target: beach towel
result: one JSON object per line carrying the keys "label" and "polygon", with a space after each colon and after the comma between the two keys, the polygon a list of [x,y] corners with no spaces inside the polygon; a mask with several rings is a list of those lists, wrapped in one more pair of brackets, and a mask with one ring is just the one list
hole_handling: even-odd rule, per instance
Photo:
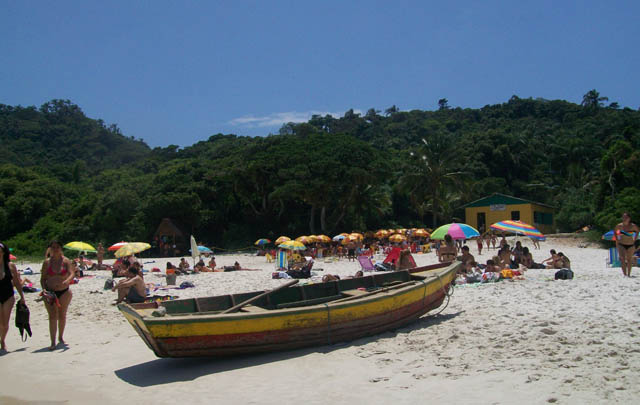
{"label": "beach towel", "polygon": [[395,264],[397,260],[400,256],[401,248],[399,247],[393,247],[384,260],[383,263]]}
{"label": "beach towel", "polygon": [[277,270],[284,269],[288,269],[288,265],[287,252],[283,250],[279,250],[277,254],[276,267]]}
{"label": "beach towel", "polygon": [[620,262],[618,249],[615,247],[611,247],[613,248],[609,248],[609,256],[607,262],[607,266],[612,267],[621,267],[621,262]]}

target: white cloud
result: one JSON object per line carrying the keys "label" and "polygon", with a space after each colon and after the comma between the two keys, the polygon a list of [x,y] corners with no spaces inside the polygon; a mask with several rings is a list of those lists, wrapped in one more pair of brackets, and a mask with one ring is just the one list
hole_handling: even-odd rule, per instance
{"label": "white cloud", "polygon": [[[252,128],[261,127],[279,127],[286,123],[293,122],[295,123],[306,122],[314,115],[319,115],[321,116],[330,115],[336,118],[342,117],[344,113],[329,112],[312,110],[313,111],[301,112],[295,112],[297,111],[275,113],[265,116],[245,116],[233,119],[229,123],[235,126],[240,126]],[[362,114],[361,110],[354,110],[355,113]]]}

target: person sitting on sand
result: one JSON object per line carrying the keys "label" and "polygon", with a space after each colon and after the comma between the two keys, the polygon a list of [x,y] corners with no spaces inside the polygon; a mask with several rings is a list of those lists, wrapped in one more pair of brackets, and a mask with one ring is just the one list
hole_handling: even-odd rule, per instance
{"label": "person sitting on sand", "polygon": [[452,262],[456,257],[457,253],[457,249],[454,244],[452,237],[447,233],[444,238],[445,242],[445,245],[440,247],[438,253],[438,257],[440,262]]}
{"label": "person sitting on sand", "polygon": [[186,273],[190,269],[190,265],[189,264],[186,260],[185,258],[181,258],[178,266],[181,271]]}
{"label": "person sitting on sand", "polygon": [[458,260],[462,261],[463,265],[464,272],[468,272],[468,271],[472,270],[473,266],[474,266],[475,260],[474,255],[470,254],[470,250],[468,246],[466,245],[462,247],[462,254],[458,259]]}
{"label": "person sitting on sand", "polygon": [[562,253],[563,252],[558,252],[557,257],[558,255],[558,259],[554,264],[559,267],[555,267],[555,268],[562,269],[571,269],[571,264],[569,258]]}
{"label": "person sitting on sand", "polygon": [[200,260],[196,265],[194,270],[195,270],[196,273],[201,272],[211,272],[214,270],[206,266],[203,260]]}
{"label": "person sitting on sand", "polygon": [[522,245],[520,241],[517,241],[515,246],[512,250],[512,252],[514,259],[515,264],[520,264],[522,259],[523,249]]}
{"label": "person sitting on sand", "polygon": [[121,281],[112,288],[112,292],[118,290],[118,297],[116,303],[119,303],[125,300],[130,303],[141,303],[145,301],[146,297],[146,286],[137,268],[131,265],[128,270],[127,278]]}
{"label": "person sitting on sand", "polygon": [[[498,273],[502,270],[500,266],[496,264],[495,260],[489,258],[486,262],[486,266],[484,270],[486,272]],[[493,258],[495,259],[497,256]]]}
{"label": "person sitting on sand", "polygon": [[171,262],[167,262],[166,265],[166,274],[184,274],[180,269],[175,267]]}
{"label": "person sitting on sand", "polygon": [[534,264],[532,255],[529,250],[527,246],[522,249],[521,259],[520,260],[520,264],[521,264],[528,269],[529,268],[534,268],[533,266]]}
{"label": "person sitting on sand", "polygon": [[517,265],[514,267],[511,258],[511,252],[508,244],[505,244],[499,251],[498,256],[499,254],[501,264],[505,267],[502,268],[507,269],[512,268],[517,268]]}
{"label": "person sitting on sand", "polygon": [[557,259],[557,254],[555,249],[551,249],[550,252],[551,256],[548,258],[542,261],[542,263],[547,269],[554,268],[555,268],[553,264]]}

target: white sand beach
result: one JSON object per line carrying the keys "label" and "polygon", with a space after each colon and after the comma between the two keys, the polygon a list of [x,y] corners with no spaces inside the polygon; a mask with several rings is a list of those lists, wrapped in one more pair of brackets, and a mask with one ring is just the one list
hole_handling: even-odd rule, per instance
{"label": "white sand beach", "polygon": [[[427,316],[401,329],[347,343],[291,351],[221,359],[157,359],[115,307],[111,305],[116,294],[102,289],[108,272],[89,272],[94,278],[85,278],[71,287],[73,294],[65,336],[68,346],[50,352],[46,312],[42,303],[36,302],[37,293],[26,294],[34,336],[23,344],[13,323],[14,309],[7,341],[10,351],[0,357],[3,374],[0,392],[0,403],[16,404],[39,403],[99,403],[112,404],[135,403],[275,403],[472,403],[476,404],[543,403],[637,403],[640,393],[640,277],[623,278],[620,268],[606,268],[607,251],[595,246],[579,247],[581,240],[548,238],[540,250],[532,250],[535,261],[545,260],[551,247],[570,257],[576,278],[570,281],[553,281],[553,270],[529,270],[522,281],[457,286],[448,307],[438,316]],[[270,278],[275,266],[264,258],[249,255],[218,255],[218,266],[230,265],[237,260],[245,267],[263,269],[255,272],[206,273],[178,277],[178,281],[193,281],[195,288],[162,292],[184,298],[272,288],[287,282]],[[317,262],[314,268],[322,267],[315,282],[324,274],[354,275],[360,264],[344,260],[330,263]],[[419,266],[437,262],[435,254],[414,255]],[[167,259],[142,259],[146,268],[164,268]],[[477,255],[475,243],[470,243],[471,253],[484,263],[496,250]],[[148,272],[144,281],[164,284],[164,278]],[[17,263],[20,270],[29,265],[39,273],[39,263]],[[37,283],[40,275],[23,276]]]}

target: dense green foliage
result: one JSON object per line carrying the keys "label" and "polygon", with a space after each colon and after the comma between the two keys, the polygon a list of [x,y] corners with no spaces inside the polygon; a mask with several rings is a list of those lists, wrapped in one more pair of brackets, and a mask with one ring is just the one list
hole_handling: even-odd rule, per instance
{"label": "dense green foliage", "polygon": [[593,90],[585,94],[582,106],[563,101],[511,98],[508,102],[476,109],[449,108],[447,99],[438,100],[438,111],[401,111],[394,106],[381,113],[371,108],[363,117],[349,109],[342,118],[314,116],[306,123],[283,125],[279,134],[253,138],[219,134],[184,149],[173,146],[151,149],[142,141],[123,136],[117,128],[86,117],[79,107],[67,101],[54,100],[37,109],[0,105],[0,139],[4,147],[0,162],[0,237],[21,253],[40,252],[49,238],[110,243],[120,240],[149,240],[163,217],[170,217],[206,244],[228,247],[246,246],[259,237],[338,232],[396,226],[431,226],[463,217],[462,204],[498,192],[556,205],[559,230],[570,231],[592,224],[605,231],[618,221],[622,211],[629,211],[634,218],[640,218],[640,112],[612,104],[604,106],[606,99]]}

